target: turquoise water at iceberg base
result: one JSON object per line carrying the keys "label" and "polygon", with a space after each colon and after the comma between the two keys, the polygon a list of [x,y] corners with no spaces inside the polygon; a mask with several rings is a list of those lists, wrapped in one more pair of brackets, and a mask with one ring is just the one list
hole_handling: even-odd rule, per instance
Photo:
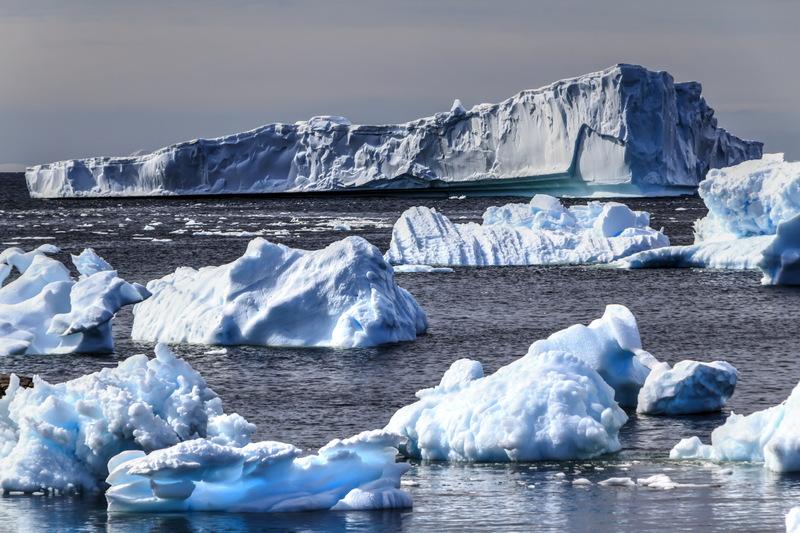
{"label": "turquoise water at iceberg base", "polygon": [[[463,356],[481,360],[487,373],[523,355],[532,342],[575,323],[586,323],[601,316],[606,303],[622,303],[637,316],[644,347],[662,361],[727,359],[741,371],[737,391],[722,414],[671,418],[632,414],[621,434],[622,452],[590,461],[517,464],[451,464],[414,462],[406,478],[415,508],[401,511],[261,514],[196,513],[188,514],[107,514],[103,496],[0,496],[0,531],[214,531],[486,531],[781,531],[787,509],[800,503],[800,476],[771,474],[756,464],[709,465],[668,460],[668,451],[682,436],[699,435],[704,441],[732,410],[744,414],[780,403],[800,379],[797,343],[800,289],[760,286],[759,273],[704,270],[626,271],[593,267],[507,267],[503,268],[457,268],[450,274],[398,274],[399,283],[414,295],[429,315],[430,333],[411,343],[359,350],[287,349],[230,346],[226,354],[205,354],[211,347],[175,346],[174,351],[189,361],[222,398],[227,412],[237,411],[259,427],[255,438],[287,441],[312,452],[332,439],[383,426],[397,408],[414,401],[414,391],[436,384],[451,362]],[[503,198],[450,199],[446,196],[243,198],[31,201],[19,176],[5,177],[0,192],[0,242],[29,248],[49,241],[74,254],[90,245],[128,280],[144,283],[184,265],[197,267],[229,261],[240,255],[254,233],[296,247],[316,249],[349,234],[361,235],[386,251],[393,221],[410,205],[432,205],[457,221],[478,220],[486,206],[523,200]],[[106,355],[24,356],[0,358],[0,372],[36,373],[51,381],[62,381],[109,366],[134,353],[152,353],[152,345],[129,340],[132,315],[126,308],[115,321],[116,354]],[[691,223],[706,212],[698,198],[624,199],[631,207],[652,212],[652,227],[664,227],[675,245],[692,242]],[[613,477],[641,478],[662,472],[685,486],[670,490],[601,486],[595,483]],[[334,231],[334,220],[350,224],[352,232]],[[572,486],[571,481],[582,476],[593,482],[591,486]]]}

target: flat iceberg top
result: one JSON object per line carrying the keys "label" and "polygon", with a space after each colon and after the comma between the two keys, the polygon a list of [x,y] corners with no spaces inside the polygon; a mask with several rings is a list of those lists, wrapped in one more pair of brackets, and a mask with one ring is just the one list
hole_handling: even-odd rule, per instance
{"label": "flat iceberg top", "polygon": [[[150,293],[143,286],[120,279],[115,270],[89,247],[78,256],[72,256],[73,262],[81,276],[76,282],[65,265],[46,255],[60,251],[54,245],[44,245],[28,253],[14,247],[0,253],[0,355],[25,353],[32,354],[46,354],[88,352],[109,352],[113,350],[111,324],[115,313],[124,306],[137,303],[148,297]],[[2,285],[14,268],[21,274],[18,278]]]}
{"label": "flat iceberg top", "polygon": [[12,375],[11,384],[0,402],[0,488],[7,491],[70,490],[98,491],[106,475],[108,461],[120,451],[135,449],[150,451],[170,446],[185,440],[206,437],[216,445],[246,445],[255,428],[237,414],[224,414],[220,400],[188,363],[178,358],[164,345],[156,345],[154,360],[142,355],[135,355],[110,368],[59,384],[51,384],[37,377],[32,388],[20,389],[18,377]]}
{"label": "flat iceberg top", "polygon": [[146,454],[141,451],[123,452],[109,461],[107,483],[112,486],[106,493],[109,512],[164,512],[187,511],[270,512],[324,510],[363,510],[412,507],[411,497],[400,488],[400,478],[409,468],[408,464],[394,462],[401,437],[375,429],[344,440],[335,440],[320,449],[316,455],[302,455],[301,450],[289,444],[270,441],[249,444],[239,447],[220,445],[206,439],[195,439]]}
{"label": "flat iceberg top", "polygon": [[389,262],[397,265],[410,264],[473,266],[573,264],[605,263],[644,250],[669,246],[669,240],[664,234],[649,227],[649,213],[633,211],[623,204],[612,202],[595,202],[565,208],[558,199],[548,195],[536,194],[528,204],[512,203],[497,207],[489,207],[483,215],[483,223],[454,223],[436,210],[425,207],[412,207],[403,213],[393,227],[391,244],[386,256]]}
{"label": "flat iceberg top", "polygon": [[762,143],[741,140],[720,127],[702,96],[700,83],[675,83],[668,73],[650,71],[640,66],[619,64],[605,70],[554,83],[540,89],[523,91],[498,104],[480,104],[468,110],[457,99],[449,111],[403,124],[371,126],[355,125],[343,117],[324,116],[289,124],[269,124],[251,131],[213,139],[201,139],[172,145],[149,154],[127,157],[78,159],[31,167],[25,174],[32,197],[51,197],[263,193],[373,189],[411,189],[435,187],[468,187],[481,189],[546,187],[588,195],[597,190],[614,190],[638,195],[661,194],[670,188],[695,187],[710,168],[722,167],[762,156]]}
{"label": "flat iceberg top", "polygon": [[413,340],[427,330],[427,316],[411,295],[396,284],[392,270],[377,249],[361,237],[349,237],[316,251],[299,250],[257,238],[250,242],[243,256],[228,264],[197,269],[180,267],[174,273],[148,283],[147,288],[154,296],[135,307],[132,337],[137,340],[229,345],[242,344],[280,346],[359,347]]}

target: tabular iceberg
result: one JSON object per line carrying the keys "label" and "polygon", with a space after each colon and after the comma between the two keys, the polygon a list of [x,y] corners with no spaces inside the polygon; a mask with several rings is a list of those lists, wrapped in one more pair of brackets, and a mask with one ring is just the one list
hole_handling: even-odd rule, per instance
{"label": "tabular iceberg", "polygon": [[699,193],[709,210],[708,216],[695,221],[695,244],[644,251],[622,259],[618,265],[629,268],[666,267],[703,267],[737,269],[761,269],[763,274],[762,283],[769,285],[800,285],[800,167],[800,162],[785,162],[782,154],[769,154],[758,160],[748,161],[732,167],[711,170],[699,187]]}
{"label": "tabular iceberg", "polygon": [[408,470],[409,464],[394,462],[400,437],[375,429],[344,440],[334,440],[319,450],[317,454],[303,456],[299,449],[289,444],[267,441],[236,447],[220,445],[204,439],[193,440],[147,454],[141,451],[123,452],[110,460],[107,482],[112,486],[106,493],[109,511],[156,512],[195,511],[274,512],[324,510],[365,510],[412,507],[411,496],[399,488],[401,475]]}
{"label": "tabular iceberg", "polygon": [[118,452],[134,449],[154,450],[199,437],[207,437],[219,445],[244,445],[255,428],[238,414],[224,415],[221,401],[189,364],[177,358],[164,345],[156,345],[156,358],[150,360],[143,354],[133,356],[112,367],[61,384],[51,384],[37,377],[32,388],[21,388],[15,375],[5,396],[0,401],[0,488],[6,491],[75,490],[98,491],[107,473],[107,462]]}
{"label": "tabular iceberg", "polygon": [[135,340],[231,345],[240,344],[281,346],[360,347],[412,340],[427,330],[427,317],[411,295],[396,284],[392,270],[376,248],[360,237],[349,237],[316,251],[298,250],[257,238],[250,242],[243,256],[225,265],[196,269],[183,267],[160,279],[151,281],[146,285],[153,296],[135,307],[132,335]]}
{"label": "tabular iceberg", "polygon": [[738,374],[736,368],[724,361],[717,361],[706,363],[688,360],[678,362],[672,369],[666,362],[654,365],[638,395],[637,413],[675,415],[690,414],[719,411],[734,392]]}
{"label": "tabular iceberg", "polygon": [[26,253],[17,248],[6,249],[0,256],[0,285],[6,280],[14,267],[21,273],[18,278],[0,287],[0,355],[25,353],[34,354],[46,354],[84,352],[113,352],[112,321],[115,313],[123,306],[139,302],[148,297],[150,293],[141,285],[129,283],[119,277],[104,260],[88,249],[78,256],[71,257],[81,276],[77,281],[73,280],[67,268],[57,260],[47,257],[46,253],[58,253],[58,248],[52,245],[45,245]]}
{"label": "tabular iceberg", "polygon": [[712,432],[710,445],[703,444],[698,437],[682,439],[670,452],[670,457],[674,459],[701,459],[717,461],[740,461],[763,462],[764,466],[770,470],[778,472],[800,472],[800,425],[796,422],[800,416],[800,384],[794,388],[787,400],[780,404],[746,416],[731,414],[723,425],[717,428]]}
{"label": "tabular iceberg", "polygon": [[414,264],[472,266],[577,264],[607,263],[643,250],[669,246],[669,239],[662,233],[649,227],[649,213],[630,210],[626,205],[614,202],[592,202],[566,208],[553,196],[538,194],[528,204],[513,203],[498,207],[490,207],[483,213],[483,223],[456,224],[434,209],[423,207],[412,207],[403,213],[393,227],[391,243],[385,258],[393,264]]}
{"label": "tabular iceberg", "polygon": [[269,124],[248,132],[213,139],[184,142],[140,156],[70,160],[28,168],[26,178],[31,196],[42,197],[264,193],[372,189],[407,189],[440,187],[494,189],[547,189],[586,195],[596,193],[659,194],[697,185],[709,169],[761,157],[762,143],[742,140],[718,127],[713,111],[702,97],[699,82],[675,83],[668,73],[650,71],[640,66],[621,64],[602,71],[554,83],[540,89],[524,91],[498,104],[480,104],[467,111],[460,103],[447,112],[403,124],[375,126],[353,125],[344,117],[324,116],[293,124]]}

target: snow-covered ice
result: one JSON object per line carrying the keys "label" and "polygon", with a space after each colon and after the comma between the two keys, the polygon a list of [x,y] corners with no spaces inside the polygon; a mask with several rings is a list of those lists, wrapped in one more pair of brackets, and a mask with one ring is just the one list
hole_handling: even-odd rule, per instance
{"label": "snow-covered ice", "polygon": [[454,362],[437,387],[417,391],[418,401],[402,408],[394,414],[385,429],[405,436],[408,440],[400,449],[406,456],[434,460],[467,461],[508,461],[559,460],[588,458],[620,450],[618,431],[628,418],[613,398],[635,406],[636,396],[656,358],[642,350],[635,319],[624,306],[610,305],[602,318],[587,326],[573,326],[534,343],[525,356],[485,377],[480,363],[465,358]]}
{"label": "snow-covered ice", "polygon": [[764,466],[770,470],[778,472],[793,472],[800,471],[800,426],[796,423],[800,415],[800,384],[794,388],[787,400],[775,406],[745,416],[732,413],[723,425],[716,428],[711,435],[711,445],[703,444],[698,437],[682,439],[670,452],[670,457],[674,459],[697,459],[717,461],[740,461],[763,462]]}
{"label": "snow-covered ice", "polygon": [[557,82],[537,90],[526,90],[498,104],[481,104],[468,109],[458,103],[449,111],[403,124],[376,126],[353,125],[344,117],[322,116],[291,124],[269,124],[248,132],[175,144],[145,155],[122,157],[101,157],[65,161],[28,168],[26,178],[31,196],[44,197],[262,193],[366,189],[462,188],[489,189],[545,188],[575,195],[609,194],[660,195],[696,186],[710,168],[722,167],[762,156],[762,143],[742,140],[718,127],[714,113],[701,96],[701,86],[698,82],[675,83],[669,73],[650,71],[640,66],[620,64],[601,71]]}
{"label": "snow-covered ice", "polygon": [[35,376],[33,388],[20,388],[18,379],[12,375],[11,385],[0,402],[0,488],[6,491],[71,490],[98,491],[107,473],[107,464],[110,458],[123,450],[140,449],[150,451],[174,445],[183,440],[205,437],[220,445],[244,445],[255,428],[238,414],[224,415],[221,401],[200,376],[188,363],[174,356],[166,346],[156,345],[154,360],[142,354],[132,356],[117,365],[64,383],[51,384]]}
{"label": "snow-covered ice", "polygon": [[393,269],[395,273],[452,273],[454,269],[447,267],[434,267],[430,265],[402,264],[404,265],[395,265]]}
{"label": "snow-covered ice", "polygon": [[498,207],[490,207],[483,213],[483,223],[455,223],[434,209],[423,207],[412,207],[403,213],[393,227],[391,243],[386,258],[393,264],[464,265],[471,266],[573,264],[607,263],[643,250],[669,246],[669,240],[664,234],[649,227],[649,213],[630,210],[627,206],[614,202],[595,202],[565,208],[558,199],[548,195],[536,194],[529,203],[513,203]]}
{"label": "snow-covered ice", "polygon": [[800,533],[800,506],[792,507],[785,517],[786,533]]}
{"label": "snow-covered ice", "polygon": [[736,384],[738,373],[735,367],[724,361],[705,363],[689,360],[682,360],[671,368],[667,362],[654,365],[638,395],[637,413],[676,415],[710,412],[720,410],[733,393]]}
{"label": "snow-covered ice", "polygon": [[786,162],[782,154],[769,154],[760,159],[744,162],[732,167],[711,170],[699,187],[699,193],[709,210],[708,214],[695,222],[695,244],[687,246],[678,246],[640,252],[619,261],[617,265],[630,268],[667,267],[701,267],[735,269],[759,269],[763,272],[762,283],[766,285],[793,285],[800,283],[800,162]]}
{"label": "snow-covered ice", "polygon": [[365,510],[412,507],[411,495],[400,489],[400,478],[409,468],[408,464],[394,461],[400,436],[374,429],[344,440],[336,439],[319,450],[316,455],[303,455],[301,450],[290,444],[270,441],[248,444],[242,447],[220,445],[205,439],[192,440],[146,454],[141,451],[124,451],[110,460],[108,481],[111,486],[106,494],[109,512],[165,512],[188,511],[275,512],[323,510]]}
{"label": "snow-covered ice", "polygon": [[0,285],[7,279],[13,268],[20,273],[19,277],[0,287],[0,355],[19,354],[49,354],[83,352],[113,352],[112,320],[116,312],[125,305],[137,303],[148,297],[149,293],[142,285],[126,282],[100,257],[92,249],[87,249],[77,256],[72,255],[72,261],[81,276],[75,281],[66,266],[45,254],[56,253],[60,250],[49,243],[27,253],[17,248],[10,248],[0,253]]}
{"label": "snow-covered ice", "polygon": [[310,251],[294,249],[259,238],[252,240],[243,256],[228,264],[195,269],[187,267],[178,268],[174,273],[148,283],[147,288],[154,296],[135,307],[132,337],[136,340],[227,345],[243,344],[280,346],[359,347],[412,340],[427,330],[427,316],[411,295],[396,284],[392,270],[375,247],[362,238],[353,236],[333,243],[322,250]]}

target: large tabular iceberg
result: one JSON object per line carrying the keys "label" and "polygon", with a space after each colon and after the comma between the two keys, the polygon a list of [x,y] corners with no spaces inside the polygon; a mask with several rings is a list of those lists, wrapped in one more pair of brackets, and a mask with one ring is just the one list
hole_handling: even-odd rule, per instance
{"label": "large tabular iceberg", "polygon": [[547,189],[586,195],[596,192],[639,194],[659,194],[697,185],[709,169],[761,157],[762,143],[741,140],[718,127],[713,111],[702,97],[699,82],[675,83],[669,73],[649,71],[641,66],[620,64],[599,72],[561,81],[540,89],[524,91],[498,104],[480,104],[467,111],[459,103],[448,112],[402,124],[377,126],[353,125],[343,117],[325,116],[291,124],[270,124],[251,131],[215,139],[187,141],[141,156],[69,160],[27,169],[26,177],[31,196],[42,197],[260,193],[371,189],[402,189],[440,187],[509,189]]}
{"label": "large tabular iceberg", "polygon": [[719,411],[734,392],[738,374],[737,369],[725,361],[717,361],[706,363],[688,360],[678,362],[672,369],[666,362],[654,365],[638,395],[637,412],[648,414],[681,415]]}
{"label": "large tabular iceberg", "polygon": [[129,283],[119,277],[104,260],[88,249],[78,256],[72,256],[72,260],[81,277],[76,281],[72,278],[68,269],[60,262],[47,256],[46,253],[57,253],[60,249],[51,245],[45,245],[26,253],[17,248],[10,248],[0,254],[0,285],[7,279],[13,268],[20,273],[19,277],[0,287],[0,355],[25,353],[44,354],[83,352],[113,352],[112,321],[115,313],[123,306],[139,302],[148,297],[150,293],[141,285]]}
{"label": "large tabular iceberg", "polygon": [[206,437],[220,445],[244,445],[255,428],[238,414],[224,415],[221,401],[189,364],[177,358],[164,345],[157,345],[155,358],[150,360],[144,355],[135,355],[110,368],[59,384],[51,384],[37,377],[32,388],[20,388],[15,375],[0,404],[0,488],[6,491],[73,490],[91,491],[100,489],[107,474],[107,461],[120,452],[135,449],[151,451],[199,437]]}
{"label": "large tabular iceberg", "polygon": [[107,482],[112,486],[106,494],[109,511],[156,512],[194,511],[273,512],[323,510],[365,510],[412,507],[410,495],[399,488],[401,475],[408,470],[409,464],[395,462],[400,436],[375,429],[344,440],[334,440],[319,450],[316,455],[302,455],[301,450],[289,444],[267,441],[239,447],[219,445],[205,439],[193,440],[147,454],[141,451],[124,452],[110,460]]}
{"label": "large tabular iceberg", "polygon": [[425,207],[412,207],[403,213],[393,227],[391,244],[386,256],[392,264],[417,264],[479,266],[607,263],[640,251],[669,246],[669,240],[664,234],[649,227],[649,213],[629,210],[624,204],[595,202],[565,208],[558,199],[548,195],[536,194],[528,204],[513,203],[498,207],[490,207],[484,212],[482,224],[473,223],[457,224],[435,210]]}
{"label": "large tabular iceberg", "polygon": [[701,459],[717,461],[740,461],[763,462],[764,466],[770,470],[778,472],[800,472],[800,405],[800,384],[794,388],[787,400],[778,405],[746,416],[731,414],[724,424],[712,432],[710,445],[703,444],[698,437],[687,438],[680,441],[670,452],[670,457],[674,459]]}
{"label": "large tabular iceberg", "polygon": [[479,362],[464,359],[456,361],[444,375],[438,386],[417,392],[418,401],[402,408],[394,414],[385,429],[405,436],[409,440],[400,449],[407,456],[433,460],[468,461],[521,461],[588,458],[620,450],[618,431],[628,418],[616,402],[635,406],[637,393],[656,359],[642,349],[634,317],[624,306],[609,305],[603,317],[588,326],[576,325],[534,343],[525,356],[485,377]]}
{"label": "large tabular iceberg", "polygon": [[243,256],[225,265],[196,269],[183,267],[160,279],[150,281],[146,286],[154,295],[134,308],[133,339],[140,340],[230,345],[239,344],[283,346],[358,347],[413,340],[427,329],[427,317],[411,295],[395,283],[393,271],[376,248],[360,237],[349,237],[318,251],[303,251],[257,238],[250,242]]}
{"label": "large tabular iceberg", "polygon": [[737,269],[762,269],[762,284],[800,284],[800,179],[800,162],[785,162],[782,154],[770,154],[758,160],[748,161],[732,167],[712,170],[700,185],[699,192],[709,210],[707,216],[695,222],[695,244],[643,251],[625,258],[618,263],[622,266],[632,268],[663,267],[703,267]]}

